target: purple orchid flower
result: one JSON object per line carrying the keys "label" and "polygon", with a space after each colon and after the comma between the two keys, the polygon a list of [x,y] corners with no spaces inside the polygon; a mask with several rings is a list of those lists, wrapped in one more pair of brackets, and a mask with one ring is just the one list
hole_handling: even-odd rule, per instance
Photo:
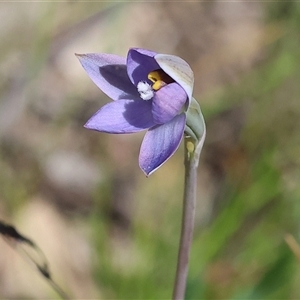
{"label": "purple orchid flower", "polygon": [[186,123],[186,112],[191,102],[194,78],[193,73],[188,64],[177,56],[158,54],[152,51],[138,48],[133,48],[128,51],[127,59],[113,54],[77,54],[82,65],[91,79],[104,93],[114,101],[105,105],[88,120],[84,127],[97,131],[117,134],[124,133],[133,133],[148,129],[142,143],[139,158],[139,164],[144,173],[148,176],[156,170],[173,155],[178,148],[183,137]]}

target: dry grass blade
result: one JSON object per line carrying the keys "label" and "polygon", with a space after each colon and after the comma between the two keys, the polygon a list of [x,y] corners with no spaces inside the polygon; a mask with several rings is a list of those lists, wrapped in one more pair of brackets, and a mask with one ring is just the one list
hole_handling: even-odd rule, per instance
{"label": "dry grass blade", "polygon": [[0,220],[0,233],[4,238],[8,244],[18,251],[24,258],[27,261],[34,267],[38,269],[39,273],[44,277],[61,298],[66,300],[70,298],[68,296],[52,278],[47,260],[43,252],[33,241],[19,233],[12,225],[6,224]]}

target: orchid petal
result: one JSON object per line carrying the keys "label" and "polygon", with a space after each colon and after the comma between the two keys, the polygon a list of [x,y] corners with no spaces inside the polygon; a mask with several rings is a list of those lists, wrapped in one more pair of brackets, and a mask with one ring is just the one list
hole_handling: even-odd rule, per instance
{"label": "orchid petal", "polygon": [[155,125],[152,115],[151,110],[151,102],[147,101],[137,100],[138,101],[130,100],[120,100],[115,102],[111,102],[102,107],[98,112],[91,117],[85,125],[85,128],[103,132],[112,133],[131,133],[138,132],[151,127]]}
{"label": "orchid petal", "polygon": [[180,84],[187,94],[188,95],[189,103],[191,102],[194,82],[194,77],[193,72],[187,62],[180,58],[180,57],[172,55],[160,54],[158,54],[154,57],[157,62],[162,70],[175,80],[178,84]]}
{"label": "orchid petal", "polygon": [[127,74],[126,59],[117,55],[109,54],[101,54],[91,53],[89,54],[77,54],[78,59],[79,57],[80,62],[87,73],[92,80],[107,96],[114,100],[125,99],[129,99],[136,100],[140,98],[138,92],[136,88],[131,82]]}
{"label": "orchid petal", "polygon": [[158,64],[154,58],[153,58],[156,54],[155,52],[143,49],[135,48],[133,48],[129,50],[127,57],[127,69],[128,75],[132,83],[136,86],[138,82],[147,80],[148,76],[148,74],[152,71],[160,68]]}
{"label": "orchid petal", "polygon": [[183,137],[184,130],[186,121],[186,116],[184,112],[174,118],[169,122],[165,124],[156,126],[148,130],[143,140],[140,151],[139,162],[140,167],[148,177],[152,173],[170,158],[178,148]]}
{"label": "orchid petal", "polygon": [[187,95],[183,88],[179,84],[175,83],[171,83],[163,87],[156,92],[153,98],[152,107],[153,118],[157,124],[161,124],[169,122],[174,117],[179,114],[187,100]]}

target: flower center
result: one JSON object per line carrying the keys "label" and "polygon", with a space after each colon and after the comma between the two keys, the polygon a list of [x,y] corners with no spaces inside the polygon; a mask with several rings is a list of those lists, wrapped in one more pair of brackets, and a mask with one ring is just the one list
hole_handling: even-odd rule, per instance
{"label": "flower center", "polygon": [[170,83],[174,82],[174,80],[167,74],[162,70],[160,69],[152,71],[148,75],[148,79],[153,82],[152,88],[156,91],[160,89],[162,87]]}
{"label": "flower center", "polygon": [[158,69],[153,71],[148,74],[148,79],[153,83],[152,87],[148,82],[144,81],[140,81],[137,85],[138,92],[140,93],[140,97],[144,100],[150,100],[154,97],[154,92],[158,90],[164,86],[170,83],[174,82],[174,80],[162,70]]}

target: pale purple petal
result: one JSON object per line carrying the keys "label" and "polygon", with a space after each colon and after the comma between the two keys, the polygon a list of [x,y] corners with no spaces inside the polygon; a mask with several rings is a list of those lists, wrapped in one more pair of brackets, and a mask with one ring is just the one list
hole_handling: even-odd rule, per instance
{"label": "pale purple petal", "polygon": [[133,48],[129,50],[127,57],[127,69],[128,75],[131,81],[135,86],[141,81],[146,81],[150,72],[161,68],[159,66],[158,64],[154,58],[153,58],[156,54],[155,52],[143,49],[135,48]]}
{"label": "pale purple petal", "polygon": [[183,88],[179,84],[175,83],[171,83],[163,87],[156,92],[153,98],[152,111],[155,122],[159,124],[167,123],[177,115],[180,113],[188,99],[187,95]]}
{"label": "pale purple petal", "polygon": [[95,115],[91,117],[85,125],[86,128],[103,132],[112,133],[131,133],[138,132],[151,127],[155,125],[152,115],[151,110],[151,102],[147,101],[137,100],[120,100],[115,102],[111,102],[102,107]]}
{"label": "pale purple petal", "polygon": [[144,172],[147,176],[154,172],[158,168],[171,157],[178,148],[182,139],[184,131],[186,120],[186,116],[184,112],[174,118],[168,123],[162,125],[158,125],[148,130],[145,136],[141,146],[139,159],[139,163],[140,167]]}
{"label": "pale purple petal", "polygon": [[138,92],[136,88],[131,82],[127,74],[126,59],[117,55],[109,54],[101,54],[92,53],[88,54],[77,54],[81,64],[86,71],[89,76],[98,87],[108,96],[113,100],[126,99],[131,99],[136,100],[140,98]]}

